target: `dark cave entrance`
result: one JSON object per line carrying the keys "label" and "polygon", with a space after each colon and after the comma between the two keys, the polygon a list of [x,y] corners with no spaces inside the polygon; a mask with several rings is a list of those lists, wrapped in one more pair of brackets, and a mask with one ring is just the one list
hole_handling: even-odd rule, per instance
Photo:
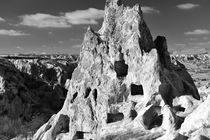
{"label": "dark cave entrance", "polygon": [[114,67],[116,74],[117,72],[117,77],[123,77],[127,76],[128,72],[128,65],[124,63],[126,62],[123,60],[119,60],[121,61],[115,61],[114,63]]}
{"label": "dark cave entrance", "polygon": [[136,95],[144,95],[143,88],[143,87],[144,86],[140,85],[131,84],[130,89],[131,87],[131,95],[135,96]]}

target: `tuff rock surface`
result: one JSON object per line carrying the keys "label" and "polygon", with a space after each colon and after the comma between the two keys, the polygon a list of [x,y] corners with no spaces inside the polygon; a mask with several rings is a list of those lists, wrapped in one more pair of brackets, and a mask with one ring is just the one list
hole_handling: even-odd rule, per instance
{"label": "tuff rock surface", "polygon": [[[62,109],[56,114],[52,116],[50,120],[37,131],[33,138],[35,140],[39,140],[92,139],[97,140],[112,139],[117,140],[126,139],[186,139],[187,137],[181,134],[178,131],[186,116],[193,111],[188,107],[197,105],[195,101],[200,99],[198,91],[191,77],[187,71],[184,65],[177,61],[171,61],[167,47],[166,38],[159,36],[154,41],[144,20],[140,6],[128,7],[123,4],[121,0],[106,0],[104,21],[101,29],[97,33],[90,28],[88,28],[84,38],[80,55],[80,60],[77,67],[73,72],[71,81],[68,82],[68,93]],[[182,103],[182,96],[186,96],[187,105]]]}
{"label": "tuff rock surface", "polygon": [[180,129],[180,133],[189,137],[194,137],[200,135],[201,135],[205,136],[210,137],[210,130],[209,126],[210,122],[210,107],[209,109],[210,103],[210,96],[208,96],[208,98],[202,103],[189,115],[185,118],[185,120]]}

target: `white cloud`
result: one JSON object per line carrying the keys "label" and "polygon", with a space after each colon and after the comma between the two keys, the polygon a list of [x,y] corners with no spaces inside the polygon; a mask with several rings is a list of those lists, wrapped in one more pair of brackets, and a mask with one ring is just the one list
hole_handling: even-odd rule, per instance
{"label": "white cloud", "polygon": [[146,6],[142,6],[141,9],[143,12],[143,13],[147,14],[160,13],[160,11],[152,7]]}
{"label": "white cloud", "polygon": [[197,40],[197,38],[190,38],[187,40],[193,41]]}
{"label": "white cloud", "polygon": [[88,24],[98,24],[97,20],[103,18],[104,12],[105,11],[93,8],[90,8],[86,10],[78,10],[71,12],[64,13],[59,15],[60,16],[54,16],[54,15],[38,13],[37,14],[27,15],[20,16],[21,20],[22,20],[20,24],[22,25],[35,27],[42,28],[49,28],[47,27],[56,28],[67,28],[73,26],[71,25]]}
{"label": "white cloud", "polygon": [[41,47],[43,48],[47,48],[47,45],[42,45]]}
{"label": "white cloud", "polygon": [[15,47],[18,49],[22,49],[22,47],[18,46]]}
{"label": "white cloud", "polygon": [[30,35],[21,31],[15,30],[10,29],[12,30],[0,29],[0,35],[13,36],[23,36]]}
{"label": "white cloud", "polygon": [[63,44],[63,41],[58,41],[58,44]]}
{"label": "white cloud", "polygon": [[187,3],[183,3],[185,4],[180,4],[176,6],[178,8],[182,10],[188,10],[201,6],[199,4]]}
{"label": "white cloud", "polygon": [[98,24],[97,20],[103,18],[104,16],[104,10],[101,10],[93,8],[90,8],[86,10],[78,10],[71,12],[65,13],[64,17],[65,15],[65,17],[68,21],[70,23],[74,25],[75,23],[75,25],[82,24]]}
{"label": "white cloud", "polygon": [[201,39],[205,40],[209,40],[209,38],[208,37],[204,37]]}
{"label": "white cloud", "polygon": [[[72,26],[73,25],[79,25],[84,24],[82,25],[89,24],[98,24],[98,20],[103,18],[104,16],[104,10],[97,9],[93,8],[88,8],[90,9],[83,10],[79,10],[63,13],[57,16],[48,14],[38,13],[30,15],[26,15],[20,16],[21,22],[20,24],[22,25],[35,27],[40,28],[68,28]],[[143,12],[147,14],[160,13],[160,11],[152,7],[146,6],[144,6],[141,8]]]}
{"label": "white cloud", "polygon": [[82,45],[80,44],[76,44],[78,45],[73,45],[72,48],[81,48]]}
{"label": "white cloud", "polygon": [[54,33],[50,31],[49,33],[48,31],[48,35],[52,35]]}
{"label": "white cloud", "polygon": [[183,34],[188,35],[205,35],[210,34],[210,30],[204,29],[196,29],[193,31],[186,32]]}
{"label": "white cloud", "polygon": [[31,26],[41,28],[53,27],[60,28],[64,28],[71,27],[71,26],[64,17],[55,16],[48,14],[36,13],[38,14],[30,15],[25,15],[20,17],[22,21],[20,24],[23,25],[27,26]]}
{"label": "white cloud", "polygon": [[5,22],[6,20],[4,18],[0,17],[0,22]]}

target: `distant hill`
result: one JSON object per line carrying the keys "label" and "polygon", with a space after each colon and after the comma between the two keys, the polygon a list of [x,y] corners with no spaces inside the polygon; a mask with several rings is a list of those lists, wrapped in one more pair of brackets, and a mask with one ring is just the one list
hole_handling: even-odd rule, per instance
{"label": "distant hill", "polygon": [[190,55],[193,54],[191,55],[196,54],[210,54],[210,49],[206,48],[201,48],[195,47],[197,48],[193,48],[181,50],[177,50],[172,52],[173,55],[180,54]]}

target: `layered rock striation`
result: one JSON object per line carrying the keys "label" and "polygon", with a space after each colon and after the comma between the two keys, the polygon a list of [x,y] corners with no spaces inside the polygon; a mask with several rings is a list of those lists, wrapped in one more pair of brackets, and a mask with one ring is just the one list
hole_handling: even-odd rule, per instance
{"label": "layered rock striation", "polygon": [[[198,92],[191,77],[188,73],[183,65],[177,61],[172,63],[167,49],[166,38],[159,36],[154,41],[148,28],[144,20],[140,6],[128,7],[124,5],[122,1],[118,0],[106,0],[104,21],[101,29],[97,33],[90,28],[87,29],[82,46],[80,56],[80,60],[77,67],[73,72],[71,81],[69,83],[68,93],[62,109],[56,114],[52,116],[50,120],[37,131],[33,138],[35,140],[93,139],[95,140],[102,139],[157,139],[171,139],[183,137],[177,132],[185,118],[191,111],[189,104],[200,99]],[[184,104],[178,99],[183,95],[189,103]]]}
{"label": "layered rock striation", "polygon": [[11,59],[6,59],[8,60],[22,73],[32,77],[33,78],[39,80],[44,81],[49,85],[53,86],[54,85],[61,85],[63,88],[65,85],[65,83],[67,79],[71,79],[73,70],[77,67],[77,61],[65,60],[47,59],[26,59],[28,58],[22,59],[17,59],[9,58]]}

